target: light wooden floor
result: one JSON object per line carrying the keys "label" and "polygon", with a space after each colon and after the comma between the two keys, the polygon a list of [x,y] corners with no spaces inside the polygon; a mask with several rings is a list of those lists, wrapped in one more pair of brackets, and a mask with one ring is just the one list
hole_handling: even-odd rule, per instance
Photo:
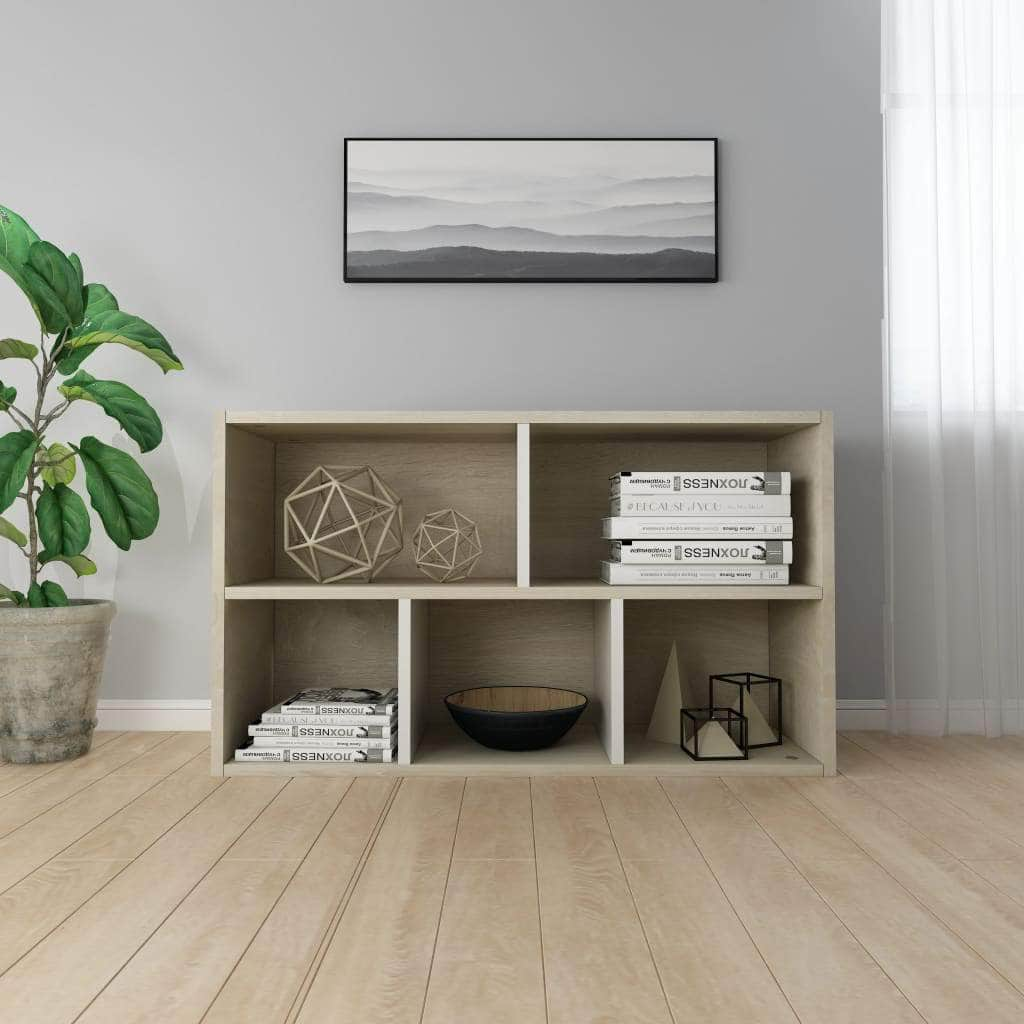
{"label": "light wooden floor", "polygon": [[1024,739],[908,739],[861,732],[841,738],[839,779],[462,778],[365,776],[352,780],[208,777],[205,733],[100,734],[90,755],[61,766],[0,766],[0,1021],[21,1024],[72,1022],[428,1022],[434,1024],[773,1022],[1015,1022],[1024,1018]]}

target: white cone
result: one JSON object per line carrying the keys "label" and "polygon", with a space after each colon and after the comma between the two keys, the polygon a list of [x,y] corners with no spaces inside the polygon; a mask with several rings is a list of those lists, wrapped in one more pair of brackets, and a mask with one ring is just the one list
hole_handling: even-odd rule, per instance
{"label": "white cone", "polygon": [[671,743],[678,746],[680,739],[680,709],[683,705],[676,643],[673,642],[667,661],[658,695],[647,732],[647,739],[656,742]]}
{"label": "white cone", "polygon": [[[774,743],[777,738],[761,710],[749,695],[744,699],[742,712],[747,719],[747,739],[748,747],[753,745]],[[739,696],[733,705],[733,711],[740,712],[740,699]]]}
{"label": "white cone", "polygon": [[741,757],[742,753],[719,722],[715,721],[709,721],[697,732],[697,742],[696,751],[699,757]]}

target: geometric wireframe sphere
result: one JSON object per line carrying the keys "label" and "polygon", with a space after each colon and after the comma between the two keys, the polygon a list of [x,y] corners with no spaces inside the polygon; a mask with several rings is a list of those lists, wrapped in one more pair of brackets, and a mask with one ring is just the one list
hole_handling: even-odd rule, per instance
{"label": "geometric wireframe sphere", "polygon": [[483,552],[478,530],[475,522],[454,509],[448,508],[428,514],[416,529],[413,538],[414,560],[419,570],[439,583],[464,579],[470,575]]}
{"label": "geometric wireframe sphere", "polygon": [[309,575],[320,584],[363,576],[370,581],[403,549],[403,518],[401,498],[368,466],[318,466],[286,498],[284,504],[284,545],[286,553]]}

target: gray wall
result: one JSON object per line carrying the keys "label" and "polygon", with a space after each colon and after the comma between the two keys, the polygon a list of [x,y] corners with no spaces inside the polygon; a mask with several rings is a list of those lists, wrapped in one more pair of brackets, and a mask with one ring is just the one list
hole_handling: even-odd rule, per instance
{"label": "gray wall", "polygon": [[[170,378],[126,351],[94,357],[93,374],[121,375],[150,397],[165,416],[169,442],[147,462],[162,496],[164,518],[157,537],[122,557],[104,540],[95,545],[102,573],[89,592],[114,596],[121,605],[105,696],[189,699],[207,694],[210,420],[214,408],[832,408],[837,422],[840,695],[881,696],[881,473],[879,12],[877,0],[632,0],[443,0],[378,3],[299,2],[47,3],[11,0],[4,6],[3,121],[0,201],[25,214],[44,236],[83,254],[88,278],[109,282],[124,305],[162,326],[188,367]],[[341,156],[344,135],[720,136],[722,282],[715,285],[344,285],[341,281]],[[31,337],[32,321],[12,284],[0,280],[2,334]],[[69,429],[114,436],[94,415],[78,414]],[[634,369],[621,380],[616,368],[628,354]]]}

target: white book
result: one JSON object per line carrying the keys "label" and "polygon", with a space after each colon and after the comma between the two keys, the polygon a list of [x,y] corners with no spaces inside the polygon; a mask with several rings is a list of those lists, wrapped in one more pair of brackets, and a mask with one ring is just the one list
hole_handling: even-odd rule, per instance
{"label": "white book", "polygon": [[601,580],[612,585],[774,585],[786,585],[789,581],[789,567],[785,565],[773,566],[711,565],[626,565],[605,560],[601,564]]}
{"label": "white book", "polygon": [[770,495],[789,495],[791,491],[791,473],[783,471],[712,472],[646,471],[623,471],[610,477],[610,492],[612,496],[640,494],[679,494],[708,492],[723,493],[760,493]]}
{"label": "white book", "polygon": [[793,519],[788,517],[681,517],[655,516],[649,517],[629,516],[603,518],[602,523],[602,536],[606,539],[659,539],[682,540],[723,539],[735,538],[792,540],[793,536]]}
{"label": "white book", "polygon": [[353,762],[392,762],[397,760],[397,750],[392,748],[380,750],[328,748],[322,747],[289,747],[274,748],[249,746],[235,750],[235,760],[241,762],[285,762],[308,763]]}
{"label": "white book", "polygon": [[[247,728],[250,737],[276,738],[297,738],[301,739],[337,737],[350,739],[391,737],[397,731],[397,718],[393,718],[389,724],[377,725],[339,725],[332,719],[329,724],[294,724],[290,721],[286,724],[253,723]],[[286,716],[292,719],[300,716]]]}
{"label": "white book", "polygon": [[397,688],[384,689],[335,687],[326,687],[302,690],[281,703],[280,713],[292,715],[340,716],[389,714],[397,710]]}
{"label": "white book", "polygon": [[262,724],[308,725],[346,725],[387,726],[397,722],[397,705],[393,711],[382,714],[367,714],[361,713],[348,715],[332,714],[323,715],[313,714],[299,714],[291,712],[282,712],[281,705],[277,704],[262,714],[261,719]]}
{"label": "white book", "polygon": [[610,511],[611,516],[789,516],[791,512],[791,499],[789,495],[739,494],[658,495],[629,495],[610,498]]}
{"label": "white book", "polygon": [[623,564],[735,564],[739,563],[790,564],[793,558],[793,545],[791,541],[769,540],[731,540],[719,541],[709,540],[687,541],[655,540],[627,540],[613,541],[611,548],[611,560]]}
{"label": "white book", "polygon": [[396,738],[391,736],[379,738],[309,737],[287,737],[257,736],[252,739],[251,746],[255,748],[294,748],[299,746],[313,748],[356,749],[373,750],[392,749],[396,744]]}

